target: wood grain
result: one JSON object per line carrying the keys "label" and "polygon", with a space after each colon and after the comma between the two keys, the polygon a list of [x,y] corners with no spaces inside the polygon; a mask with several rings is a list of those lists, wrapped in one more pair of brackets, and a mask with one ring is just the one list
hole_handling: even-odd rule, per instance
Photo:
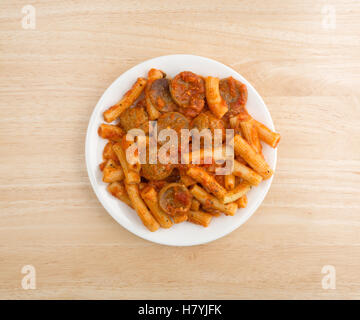
{"label": "wood grain", "polygon": [[[220,1],[210,4],[201,0],[181,1],[26,1],[2,0],[0,7],[0,298],[30,299],[37,298],[149,299],[154,298],[307,299],[360,298],[360,94],[360,1],[325,1],[296,0],[290,1]],[[103,91],[123,72],[146,59],[173,53],[191,53],[216,59],[230,66],[247,78],[263,97],[270,110],[277,129],[282,135],[278,156],[278,164],[273,185],[263,204],[247,223],[226,237],[206,245],[187,248],[174,248],[157,245],[138,238],[119,226],[106,212],[97,200],[88,181],[84,159],[85,134],[90,114]],[[28,264],[33,265],[37,273],[37,290],[23,290],[21,284],[21,267]],[[21,7],[30,3],[36,8],[36,30],[23,30]],[[333,265],[336,269],[336,290],[322,290],[323,265]],[[331,4],[336,11],[336,29],[323,28],[323,7]]]}

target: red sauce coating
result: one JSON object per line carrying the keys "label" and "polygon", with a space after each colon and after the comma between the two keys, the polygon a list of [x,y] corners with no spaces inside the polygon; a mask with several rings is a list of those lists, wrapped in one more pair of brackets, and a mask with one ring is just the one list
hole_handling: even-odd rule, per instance
{"label": "red sauce coating", "polygon": [[169,86],[170,80],[166,78],[161,78],[163,79],[158,79],[153,81],[150,87],[149,92],[150,99],[154,107],[160,111],[165,112],[176,111],[178,108],[176,104],[173,100],[170,93],[169,88]]}
{"label": "red sauce coating", "polygon": [[171,95],[174,100],[180,107],[180,111],[186,116],[191,118],[195,117],[200,113],[203,108],[205,104],[205,86],[203,78],[189,71],[184,71],[175,76],[170,82],[170,91]]}
{"label": "red sauce coating", "polygon": [[222,97],[226,102],[230,110],[224,115],[224,118],[229,118],[234,116],[239,115],[245,120],[249,117],[248,113],[245,107],[247,100],[248,94],[247,90],[246,85],[235,79],[230,77],[220,80],[219,87],[220,93]]}
{"label": "red sauce coating", "polygon": [[192,195],[184,185],[179,183],[170,183],[162,188],[159,194],[159,204],[162,209],[166,212],[171,215],[180,215],[185,213],[189,211],[191,205]]}

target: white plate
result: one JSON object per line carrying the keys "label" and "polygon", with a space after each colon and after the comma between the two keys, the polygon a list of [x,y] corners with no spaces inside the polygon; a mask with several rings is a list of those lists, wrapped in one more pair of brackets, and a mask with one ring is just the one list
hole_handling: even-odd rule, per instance
{"label": "white plate", "polygon": [[[142,223],[136,212],[107,192],[106,188],[107,184],[102,181],[102,175],[98,165],[102,162],[102,152],[106,142],[98,136],[97,130],[100,124],[104,122],[102,113],[108,108],[120,100],[123,95],[139,77],[146,77],[149,69],[156,68],[163,70],[170,78],[182,71],[188,70],[203,76],[209,75],[223,78],[231,76],[246,84],[248,91],[247,109],[253,117],[274,131],[274,126],[269,112],[262,98],[247,80],[235,71],[219,62],[203,57],[191,55],[169,55],[152,59],[139,64],[118,77],[103,94],[92,113],[88,127],[86,139],[86,161],[89,178],[92,186],[100,202],[112,217],[126,229],[140,237],[153,242],[161,244],[179,246],[186,246],[203,244],[225,236],[243,224],[256,210],[264,199],[272,182],[272,178],[264,181],[257,187],[253,188],[248,194],[248,207],[239,210],[235,216],[221,216],[213,219],[210,226],[206,228],[187,222],[175,225],[169,229],[160,229],[155,232],[150,232]],[[277,150],[263,144],[263,153],[270,166],[275,169],[277,154]]]}

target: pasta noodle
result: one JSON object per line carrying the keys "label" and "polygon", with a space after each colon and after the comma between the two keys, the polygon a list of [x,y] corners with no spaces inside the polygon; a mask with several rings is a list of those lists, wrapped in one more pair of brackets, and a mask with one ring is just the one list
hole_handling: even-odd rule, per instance
{"label": "pasta noodle", "polygon": [[125,182],[128,184],[136,184],[140,183],[140,176],[138,172],[131,169],[131,167],[128,163],[127,161],[125,152],[120,144],[121,143],[118,143],[114,144],[113,149],[117,156],[122,167],[125,177]]}
{"label": "pasta noodle", "polygon": [[210,77],[210,76],[205,79],[206,98],[210,109],[217,118],[222,118],[224,114],[228,111],[228,108],[225,101],[222,98],[220,94],[219,87],[219,79],[215,77]]}
{"label": "pasta noodle", "polygon": [[144,89],[146,84],[147,80],[143,78],[138,78],[137,80],[129,91],[125,93],[124,97],[116,104],[104,112],[104,117],[105,121],[109,123],[113,121],[118,117],[119,117],[122,112],[131,106],[140,95]]}
{"label": "pasta noodle", "polygon": [[208,227],[211,221],[212,217],[212,215],[208,213],[201,211],[190,211],[188,215],[188,220],[193,223],[201,225],[205,227]]}
{"label": "pasta noodle", "polygon": [[224,204],[230,203],[235,201],[237,200],[246,194],[251,188],[250,184],[244,181],[244,182],[241,183],[232,190],[227,192],[227,193],[224,198]]}
{"label": "pasta noodle", "polygon": [[142,199],[143,199],[149,208],[155,218],[162,228],[169,228],[171,227],[173,223],[171,221],[170,217],[159,207],[158,202],[158,198],[156,190],[152,187],[145,187],[141,192]]}
{"label": "pasta noodle", "polygon": [[118,165],[117,165],[115,161],[111,159],[109,159],[106,164],[103,170],[103,181],[109,183],[123,180],[124,178],[124,173],[122,168]]}
{"label": "pasta noodle", "polygon": [[101,124],[98,130],[98,133],[101,138],[110,140],[115,141],[120,141],[122,138],[124,134],[123,130],[119,127],[114,125]]}
{"label": "pasta noodle", "polygon": [[208,190],[212,193],[219,199],[223,199],[224,195],[226,194],[226,190],[218,183],[214,177],[209,174],[203,169],[199,167],[192,167],[187,171],[187,175],[188,175],[195,180],[199,182]]}
{"label": "pasta noodle", "polygon": [[252,185],[256,186],[259,185],[262,180],[262,177],[252,169],[236,160],[234,160],[234,165],[232,174],[241,178],[247,181]]}
{"label": "pasta noodle", "polygon": [[247,120],[249,121],[242,121],[241,120],[240,125],[243,135],[248,143],[255,149],[255,151],[261,154],[262,153],[262,149],[258,134],[257,128],[256,128],[251,120]]}
{"label": "pasta noodle", "polygon": [[255,151],[240,135],[235,135],[234,140],[234,149],[236,154],[240,156],[257,172],[265,179],[271,178],[273,171],[260,154]]}
{"label": "pasta noodle", "polygon": [[245,208],[247,206],[248,198],[247,200],[247,196],[246,194],[244,195],[236,201],[237,204],[239,208]]}
{"label": "pasta noodle", "polygon": [[280,134],[275,132],[272,132],[271,130],[261,123],[253,119],[253,123],[254,123],[257,129],[260,139],[269,145],[274,148],[276,148],[280,140]]}
{"label": "pasta noodle", "polygon": [[227,190],[231,190],[234,189],[235,185],[235,176],[232,174],[230,174],[225,176],[225,187]]}
{"label": "pasta noodle", "polygon": [[197,200],[203,205],[203,209],[207,211],[212,210],[216,212],[222,212],[226,214],[227,215],[231,215],[231,216],[235,215],[237,207],[237,204],[232,203],[230,204],[224,204],[214,197],[209,194],[203,189],[197,185],[195,185],[190,188],[190,191]]}
{"label": "pasta noodle", "polygon": [[152,215],[141,198],[139,192],[138,185],[136,184],[131,184],[125,183],[125,186],[133,207],[136,211],[143,223],[149,230],[153,232],[157,230],[160,226],[159,224]]}
{"label": "pasta noodle", "polygon": [[124,185],[122,182],[114,182],[109,184],[108,185],[107,190],[115,197],[125,203],[132,208],[133,208],[130,198],[129,198]]}

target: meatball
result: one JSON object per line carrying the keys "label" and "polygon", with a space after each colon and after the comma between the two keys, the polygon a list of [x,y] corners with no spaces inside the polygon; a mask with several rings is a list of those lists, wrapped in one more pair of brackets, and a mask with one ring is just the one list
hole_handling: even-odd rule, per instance
{"label": "meatball", "polygon": [[170,176],[173,170],[173,165],[169,164],[163,164],[159,163],[153,164],[146,163],[141,165],[141,176],[142,176],[148,180],[162,180]]}
{"label": "meatball", "polygon": [[201,130],[206,129],[210,129],[212,134],[213,136],[215,131],[213,130],[218,129],[222,130],[223,139],[225,136],[225,129],[223,121],[221,119],[217,119],[210,111],[207,111],[202,113],[192,120],[192,128],[197,128],[201,133]]}
{"label": "meatball", "polygon": [[148,121],[148,115],[143,106],[139,105],[135,106],[136,107],[126,109],[120,116],[120,123],[121,127],[128,131],[134,128],[138,128],[144,123]]}
{"label": "meatball", "polygon": [[[175,130],[178,136],[179,142],[181,138],[181,129],[189,129],[190,125],[188,120],[185,116],[180,113],[176,112],[169,112],[163,114],[157,119],[158,131],[159,134],[161,130],[166,129],[171,129]],[[159,142],[159,144],[163,144],[165,142]]]}

